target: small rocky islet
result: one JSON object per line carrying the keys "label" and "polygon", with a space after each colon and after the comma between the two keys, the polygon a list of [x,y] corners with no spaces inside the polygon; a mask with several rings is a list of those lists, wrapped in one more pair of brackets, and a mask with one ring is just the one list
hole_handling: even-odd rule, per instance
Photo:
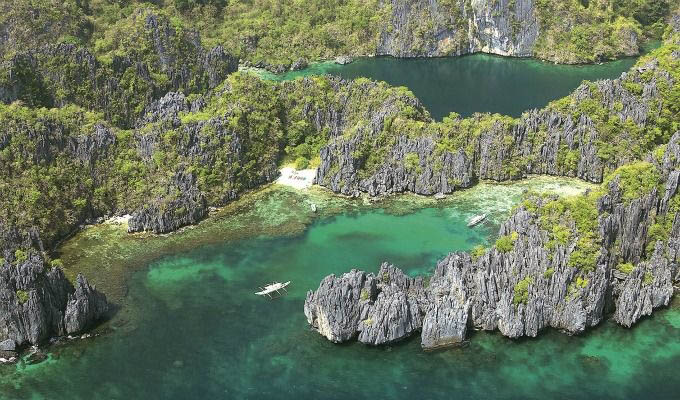
{"label": "small rocky islet", "polygon": [[[336,194],[377,198],[402,193],[442,195],[469,188],[483,180],[514,181],[535,174],[578,178],[602,187],[568,201],[531,192],[501,227],[495,247],[451,254],[437,263],[433,276],[412,278],[391,264],[383,264],[377,275],[355,270],[341,276],[329,276],[307,296],[303,309],[310,325],[334,343],[354,340],[373,345],[393,343],[420,331],[423,348],[431,349],[465,341],[469,329],[496,330],[511,338],[534,336],[549,326],[576,335],[610,317],[626,328],[670,302],[678,276],[677,258],[680,230],[678,197],[680,144],[677,106],[680,64],[680,17],[668,5],[662,12],[663,44],[619,78],[584,83],[568,97],[514,118],[480,113],[464,119],[454,114],[437,122],[409,91],[365,79],[347,80],[334,77],[308,77],[290,82],[267,82],[238,70],[238,60],[277,71],[305,68],[308,55],[287,63],[277,59],[256,60],[267,41],[248,35],[237,51],[221,45],[205,46],[198,31],[182,29],[165,11],[141,6],[89,45],[70,34],[76,31],[68,17],[28,38],[21,18],[27,7],[16,7],[3,21],[0,132],[0,298],[0,358],[11,359],[28,346],[45,344],[53,337],[83,334],[116,309],[82,274],[69,282],[56,255],[60,243],[86,224],[129,213],[128,232],[170,233],[208,218],[210,207],[222,207],[252,189],[274,181],[284,157],[300,165],[318,164],[315,182]],[[558,38],[548,12],[566,10],[528,1],[502,1],[490,7],[459,5],[453,23],[436,3],[394,2],[387,12],[371,53],[401,57],[457,55],[480,52],[514,56],[533,56],[564,63],[591,62],[640,53],[642,27],[624,20],[611,28],[615,43],[603,43],[598,54],[586,54],[570,46],[555,54],[546,43]],[[415,32],[422,13],[433,22],[420,44],[393,28]],[[362,51],[343,51],[337,62],[343,65]],[[65,41],[33,43],[53,34]]]}

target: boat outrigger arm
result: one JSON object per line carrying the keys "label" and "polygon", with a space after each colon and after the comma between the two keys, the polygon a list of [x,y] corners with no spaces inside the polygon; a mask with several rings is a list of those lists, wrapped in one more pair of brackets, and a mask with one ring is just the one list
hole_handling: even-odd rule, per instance
{"label": "boat outrigger arm", "polygon": [[[291,283],[290,281],[283,283],[275,282],[267,285],[263,287],[260,287],[260,291],[255,293],[256,295],[263,296],[267,296],[270,298],[274,298],[271,293],[276,293],[278,298],[287,292],[286,287]],[[283,290],[284,293],[279,292]]]}

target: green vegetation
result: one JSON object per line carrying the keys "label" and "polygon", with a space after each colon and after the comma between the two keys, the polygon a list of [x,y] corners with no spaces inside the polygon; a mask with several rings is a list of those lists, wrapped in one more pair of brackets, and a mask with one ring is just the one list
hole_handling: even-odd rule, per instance
{"label": "green vegetation", "polygon": [[[331,131],[327,128],[317,130],[306,114],[307,110],[327,111],[344,107],[347,98],[352,101],[342,116],[349,128],[361,129],[371,112],[387,102],[395,107],[397,117],[415,113],[426,119],[424,110],[415,111],[406,104],[413,103],[413,95],[401,88],[392,88],[386,84],[362,80],[335,88],[330,77],[318,77],[279,84],[262,80],[251,74],[234,73],[217,90],[218,95],[206,98],[206,105],[195,113],[184,113],[178,121],[154,121],[133,130],[121,129],[107,121],[104,115],[86,111],[74,105],[51,109],[26,107],[19,102],[0,106],[0,122],[4,128],[3,145],[0,151],[0,190],[8,195],[0,197],[0,219],[18,227],[38,226],[45,243],[49,244],[66,235],[87,218],[140,208],[153,197],[161,198],[164,205],[179,196],[179,191],[168,190],[176,173],[191,174],[210,205],[222,205],[244,191],[265,182],[283,159],[294,159],[298,168],[319,162],[319,149],[328,142]],[[367,142],[360,155],[368,162],[381,162],[380,156],[373,151]],[[75,144],[87,141],[101,143],[101,147],[88,150]],[[140,150],[141,143],[149,144],[150,153]],[[64,143],[74,143],[71,151]],[[386,135],[380,141],[394,139]],[[81,148],[79,157],[73,154]]]}
{"label": "green vegetation", "polygon": [[27,291],[22,290],[18,290],[17,289],[16,294],[19,304],[23,304],[27,302],[29,298],[29,295]]}
{"label": "green vegetation", "polygon": [[473,259],[474,260],[478,259],[486,253],[486,249],[484,246],[480,245],[474,247],[470,254]]}
{"label": "green vegetation", "polygon": [[554,241],[561,245],[566,245],[571,237],[571,230],[567,227],[561,224],[558,224],[553,227],[552,233],[552,237]]}
{"label": "green vegetation", "polygon": [[634,199],[646,196],[659,186],[660,182],[659,174],[656,168],[653,164],[646,162],[635,162],[621,167],[607,177],[603,183],[604,187],[609,186],[612,181],[619,179],[619,185],[623,192],[623,200],[627,203]]}
{"label": "green vegetation", "polygon": [[20,264],[26,261],[27,260],[27,256],[26,252],[20,249],[16,249],[14,254],[15,256],[15,262],[16,264]]}
{"label": "green vegetation", "polygon": [[547,269],[546,270],[544,273],[544,278],[549,279],[553,276],[554,272],[555,272],[553,267],[551,267]]}
{"label": "green vegetation", "polygon": [[365,301],[370,299],[370,293],[366,288],[362,288],[360,294],[360,300]]}
{"label": "green vegetation", "polygon": [[528,290],[530,285],[533,284],[533,279],[531,276],[527,276],[516,284],[514,288],[513,303],[516,306],[520,304],[526,304],[528,300],[529,294]]}
{"label": "green vegetation", "polygon": [[[299,168],[319,164],[319,150],[331,142],[357,144],[352,154],[359,178],[370,177],[384,164],[398,138],[431,137],[437,142],[434,157],[462,152],[475,163],[472,168],[478,171],[480,144],[498,160],[497,180],[520,178],[537,159],[551,132],[545,123],[526,130],[530,155],[516,141],[514,131],[523,121],[500,115],[479,114],[464,119],[455,114],[434,123],[409,90],[361,79],[341,84],[331,77],[314,77],[279,83],[264,81],[248,73],[234,73],[219,82],[235,59],[224,60],[224,71],[206,71],[202,61],[209,47],[222,43],[234,55],[251,61],[288,62],[302,55],[313,59],[375,47],[377,2],[342,1],[320,2],[167,1],[163,2],[68,0],[50,7],[40,2],[20,1],[0,19],[15,47],[2,49],[6,60],[42,43],[74,43],[92,51],[97,59],[91,59],[77,47],[61,46],[34,53],[35,61],[17,57],[11,71],[0,68],[0,87],[15,84],[25,88],[17,102],[0,105],[0,193],[0,220],[20,228],[37,227],[48,247],[67,235],[86,219],[139,209],[155,198],[162,209],[181,196],[173,177],[189,176],[210,205],[223,205],[241,193],[270,179],[280,162],[293,162]],[[552,103],[548,108],[573,121],[586,118],[592,121],[597,156],[609,181],[617,175],[627,200],[653,189],[659,180],[650,163],[625,164],[646,158],[680,128],[680,62],[672,54],[679,49],[677,34],[667,34],[666,43],[639,62],[638,67],[656,59],[659,68],[645,72],[631,71],[624,86],[639,99],[641,83],[656,81],[661,100],[650,105],[646,125],[619,118],[616,105],[609,107],[596,83],[588,84],[586,91]],[[576,243],[569,265],[584,271],[594,268],[601,247],[597,231],[596,192],[584,197],[550,202],[543,207],[525,202],[527,208],[538,215],[552,246]],[[630,10],[543,0],[536,3],[539,8],[557,7],[556,17],[578,6],[586,9],[577,12],[587,26],[592,20],[581,14],[593,12],[597,20],[625,30],[665,11],[640,0]],[[152,112],[138,120],[151,103],[169,90],[181,91],[194,110],[161,121]],[[581,150],[576,144],[558,148],[558,175],[576,175]],[[650,230],[650,238],[666,238],[671,225],[667,218],[659,216]],[[431,159],[412,153],[405,156],[404,167],[415,172]],[[500,237],[495,245],[500,252],[512,251],[517,236]],[[39,9],[38,22],[24,18]],[[27,26],[36,33],[30,37],[24,34]],[[339,170],[337,163],[330,163],[330,172]],[[339,126],[328,122],[341,115]]]}
{"label": "green vegetation", "polygon": [[298,157],[295,162],[295,168],[299,170],[306,169],[309,165],[309,161],[307,158],[303,157]]}
{"label": "green vegetation", "polygon": [[405,168],[412,171],[418,169],[420,164],[420,158],[418,154],[412,153],[410,153],[405,156]]}
{"label": "green vegetation", "polygon": [[670,5],[668,0],[632,0],[592,1],[570,0],[559,1],[537,0],[536,5],[538,18],[543,31],[536,45],[535,54],[541,58],[564,63],[577,63],[590,62],[635,54],[638,50],[638,43],[629,39],[632,37],[644,36],[660,39],[663,32],[663,16],[669,13]]}
{"label": "green vegetation", "polygon": [[628,275],[633,271],[634,267],[635,266],[631,263],[621,263],[617,265],[616,269],[621,272],[627,275]]}
{"label": "green vegetation", "polygon": [[578,276],[575,282],[576,282],[576,284],[579,288],[584,289],[586,288],[589,282],[588,279]]}
{"label": "green vegetation", "polygon": [[552,250],[558,245],[564,246],[576,240],[576,248],[571,254],[569,261],[569,266],[586,272],[594,269],[600,253],[600,245],[601,239],[598,232],[598,213],[596,203],[602,192],[592,192],[587,195],[563,198],[552,200],[539,197],[529,197],[527,200],[532,207],[537,210],[540,226],[549,233],[547,248]]}
{"label": "green vegetation", "polygon": [[[154,44],[139,39],[142,26],[135,24],[150,11],[167,19],[175,30],[191,34],[197,33],[206,47],[221,45],[235,57],[255,63],[264,62],[273,66],[287,66],[299,59],[319,60],[347,54],[352,55],[375,54],[381,36],[399,31],[396,41],[404,41],[411,52],[418,53],[439,45],[445,54],[469,48],[469,18],[482,12],[494,14],[501,12],[507,13],[514,36],[522,29],[512,1],[507,10],[496,10],[497,2],[474,4],[466,0],[439,0],[439,15],[432,15],[429,10],[410,3],[414,15],[406,26],[397,26],[391,15],[398,2],[381,2],[377,0],[310,0],[306,1],[244,0],[168,0],[160,1],[138,0],[66,0],[57,2],[18,0],[3,8],[0,25],[6,27],[9,45],[0,50],[0,57],[9,58],[17,52],[55,42],[74,44],[94,49],[98,57],[110,64],[120,55],[145,54]],[[619,0],[597,1],[563,0],[536,0],[535,4],[540,36],[534,52],[536,56],[556,62],[590,62],[633,54],[638,51],[637,42],[629,40],[634,35],[660,39],[663,30],[663,20],[671,10],[672,2],[668,0]],[[439,44],[435,32],[454,31],[453,39]],[[186,41],[182,46],[191,48]]]}
{"label": "green vegetation", "polygon": [[507,253],[513,250],[515,242],[518,240],[519,236],[518,232],[513,232],[509,235],[502,236],[497,239],[495,244],[498,251],[502,253]]}
{"label": "green vegetation", "polygon": [[651,273],[647,271],[644,275],[643,278],[643,285],[647,286],[651,285],[654,281],[654,277]]}
{"label": "green vegetation", "polygon": [[577,276],[576,280],[572,281],[567,287],[567,299],[574,299],[582,293],[584,289],[588,286],[589,281],[581,276]]}
{"label": "green vegetation", "polygon": [[680,196],[676,195],[672,197],[669,203],[669,208],[667,213],[662,215],[655,215],[654,221],[648,230],[647,243],[645,251],[647,256],[651,256],[653,254],[656,245],[658,241],[666,242],[669,238],[673,223],[674,216],[680,211]]}

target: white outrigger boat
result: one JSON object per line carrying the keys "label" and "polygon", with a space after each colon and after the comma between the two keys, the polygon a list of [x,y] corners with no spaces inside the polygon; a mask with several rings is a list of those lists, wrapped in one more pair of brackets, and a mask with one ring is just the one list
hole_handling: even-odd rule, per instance
{"label": "white outrigger boat", "polygon": [[478,215],[469,220],[467,227],[473,227],[477,225],[485,220],[487,216],[487,214],[481,214],[483,215]]}
{"label": "white outrigger boat", "polygon": [[[272,283],[260,288],[260,292],[255,292],[256,295],[263,296],[267,296],[270,298],[274,298],[271,293],[275,293],[278,295],[277,297],[283,296],[288,291],[285,289],[291,282],[289,281],[284,283],[276,282]],[[284,293],[279,292],[283,290]]]}

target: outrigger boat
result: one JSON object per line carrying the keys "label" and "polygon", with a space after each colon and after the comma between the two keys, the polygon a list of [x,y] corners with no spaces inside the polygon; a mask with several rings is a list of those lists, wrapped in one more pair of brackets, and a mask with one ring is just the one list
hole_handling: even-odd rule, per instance
{"label": "outrigger boat", "polygon": [[478,215],[469,220],[467,227],[473,227],[477,225],[486,219],[487,215],[485,214],[481,214],[483,215]]}
{"label": "outrigger boat", "polygon": [[[276,293],[278,296],[277,297],[283,296],[288,291],[285,289],[291,282],[289,281],[284,283],[276,282],[272,283],[260,288],[260,292],[255,292],[256,295],[263,296],[268,296],[271,300],[272,296],[272,293]],[[279,292],[283,290],[284,293]]]}

